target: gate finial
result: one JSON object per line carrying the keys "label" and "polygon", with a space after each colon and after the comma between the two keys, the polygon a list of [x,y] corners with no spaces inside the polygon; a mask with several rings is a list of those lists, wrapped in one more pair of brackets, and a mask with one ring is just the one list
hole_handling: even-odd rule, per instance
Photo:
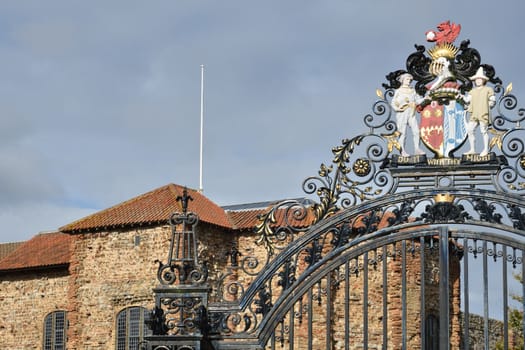
{"label": "gate finial", "polygon": [[194,200],[193,199],[190,195],[189,197],[188,193],[186,186],[183,191],[183,195],[181,196],[177,196],[176,199],[177,202],[181,202],[181,203],[183,214],[186,214],[187,212],[188,205],[190,200]]}

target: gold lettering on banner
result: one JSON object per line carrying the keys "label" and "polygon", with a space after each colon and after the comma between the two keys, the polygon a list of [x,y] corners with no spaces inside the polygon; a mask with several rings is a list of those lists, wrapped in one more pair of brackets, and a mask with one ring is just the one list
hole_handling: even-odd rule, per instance
{"label": "gold lettering on banner", "polygon": [[491,161],[491,154],[486,154],[488,155],[481,156],[478,154],[465,154],[463,159],[467,161],[474,162],[486,162]]}
{"label": "gold lettering on banner", "polygon": [[460,159],[450,158],[441,158],[437,159],[428,159],[427,162],[428,165],[437,166],[444,166],[459,165],[461,161]]}
{"label": "gold lettering on banner", "polygon": [[397,163],[403,165],[409,165],[425,162],[426,158],[426,156],[422,155],[414,155],[410,156],[399,156],[397,159]]}

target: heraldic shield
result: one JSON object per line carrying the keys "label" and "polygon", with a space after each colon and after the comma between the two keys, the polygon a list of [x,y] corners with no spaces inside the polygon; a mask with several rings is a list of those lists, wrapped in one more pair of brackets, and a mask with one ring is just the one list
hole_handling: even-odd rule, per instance
{"label": "heraldic shield", "polygon": [[466,122],[467,120],[466,111],[463,105],[454,100],[450,100],[448,105],[441,105],[437,103],[432,103],[424,107],[421,112],[420,133],[421,140],[425,146],[435,153],[438,158],[446,157],[450,157],[454,151],[458,149],[465,142],[467,137]]}

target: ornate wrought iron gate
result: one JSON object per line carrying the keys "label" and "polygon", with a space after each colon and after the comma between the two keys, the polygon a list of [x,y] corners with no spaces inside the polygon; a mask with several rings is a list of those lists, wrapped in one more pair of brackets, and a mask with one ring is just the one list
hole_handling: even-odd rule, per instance
{"label": "ornate wrought iron gate", "polygon": [[[519,199],[478,191],[461,191],[449,189],[416,191],[393,195],[370,202],[365,206],[347,210],[315,225],[305,234],[290,244],[265,267],[243,296],[236,310],[224,310],[224,304],[210,305],[211,338],[216,337],[215,348],[322,349],[354,349],[359,348],[416,349],[472,348],[474,342],[493,349],[495,344],[489,335],[495,331],[490,316],[491,307],[500,308],[502,335],[498,339],[504,347],[515,341],[516,329],[509,329],[508,313],[511,297],[509,276],[511,271],[523,278],[524,271],[523,262],[525,242],[518,218],[509,209],[523,204]],[[477,314],[483,322],[481,339],[472,333],[469,314]],[[420,210],[419,216],[411,217],[404,214]],[[502,305],[495,305],[490,301],[500,297]],[[472,295],[481,298],[482,302],[471,302]],[[523,289],[512,292],[523,296]],[[233,281],[227,288],[237,284]],[[498,270],[494,276],[494,265]]]}
{"label": "ornate wrought iron gate", "polygon": [[431,58],[424,56],[424,47],[418,45],[407,61],[407,69],[417,82],[416,90],[421,91],[436,77],[444,57],[453,68],[455,86],[432,84],[426,107],[429,118],[445,112],[450,114],[449,124],[464,112],[463,108],[450,109],[452,105],[463,103],[457,95],[472,90],[471,76],[482,67],[498,96],[490,121],[492,138],[489,153],[455,155],[467,137],[461,132],[453,145],[438,147],[433,133],[452,128],[459,132],[460,124],[427,125],[422,139],[435,156],[394,154],[396,149],[405,153],[405,145],[399,142],[400,132],[393,119],[396,78],[407,77],[405,69],[390,73],[371,114],[363,118],[369,132],[344,141],[333,149],[334,158],[331,165],[322,164],[317,176],[307,178],[302,186],[306,193],[319,196],[316,202],[283,201],[269,210],[256,229],[258,246],[240,258],[232,252],[232,265],[227,270],[209,274],[205,264],[197,258],[195,240],[195,217],[190,213],[175,214],[172,221],[174,232],[168,262],[159,266],[159,280],[165,286],[156,290],[156,306],[150,322],[155,334],[146,339],[145,347],[154,349],[433,349],[512,348],[523,343],[525,298],[525,199],[525,133],[520,124],[525,118],[525,109],[518,109],[516,115],[508,116],[518,105],[509,85],[505,90],[491,65],[481,64],[480,54],[465,41],[457,48],[445,40],[429,50]]}

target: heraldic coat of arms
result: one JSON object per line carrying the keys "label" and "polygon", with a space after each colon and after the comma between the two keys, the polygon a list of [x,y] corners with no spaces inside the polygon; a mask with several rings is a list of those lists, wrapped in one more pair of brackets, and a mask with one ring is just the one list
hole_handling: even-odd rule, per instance
{"label": "heraldic coat of arms", "polygon": [[[438,25],[436,30],[427,31],[426,40],[435,45],[427,49],[421,45],[415,45],[416,51],[407,58],[405,70],[397,70],[387,75],[388,84],[383,84],[385,88],[394,89],[391,106],[396,115],[396,121],[398,140],[396,147],[401,151],[401,157],[424,156],[424,152],[420,147],[420,142],[433,152],[437,158],[453,158],[455,152],[468,140],[468,150],[463,154],[484,157],[489,156],[489,128],[491,124],[490,113],[496,102],[493,89],[490,84],[501,84],[501,80],[495,76],[495,69],[490,65],[481,63],[481,57],[476,49],[469,47],[470,41],[465,39],[458,47],[454,43],[461,30],[461,25],[446,21]],[[483,142],[483,148],[479,153],[476,149],[475,136],[479,126]],[[411,129],[414,151],[409,153],[406,146],[407,128]],[[416,115],[420,115],[420,122],[417,121]],[[415,81],[415,87],[410,85]]]}

